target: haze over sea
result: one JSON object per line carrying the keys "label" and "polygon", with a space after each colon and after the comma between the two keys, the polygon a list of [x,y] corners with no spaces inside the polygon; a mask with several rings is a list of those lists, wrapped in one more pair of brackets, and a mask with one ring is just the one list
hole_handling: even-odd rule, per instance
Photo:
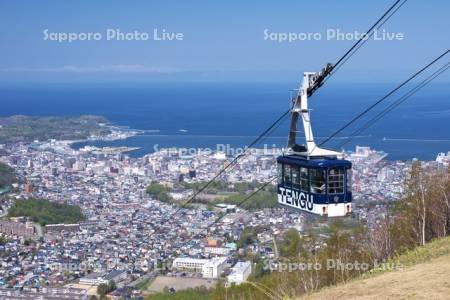
{"label": "haze over sea", "polygon": [[[142,147],[142,149],[128,154],[136,157],[152,152],[157,147],[211,148],[216,150],[217,144],[228,144],[232,147],[245,147],[289,107],[290,90],[297,88],[296,84],[286,83],[129,83],[97,83],[93,84],[77,83],[73,84],[21,84],[0,86],[0,116],[8,116],[16,114],[47,116],[77,116],[83,114],[102,115],[116,125],[127,126],[134,129],[152,130],[144,134],[120,141],[79,143],[74,147],[80,147],[85,145]],[[363,145],[387,152],[389,159],[410,159],[415,157],[426,160],[434,160],[438,152],[450,152],[450,87],[444,83],[431,83],[362,134],[344,146],[345,150],[353,150],[355,145]],[[327,136],[351,118],[395,87],[397,83],[360,83],[356,84],[342,83],[328,83],[311,98],[313,130],[318,141]],[[260,147],[276,145],[280,147],[285,146],[289,123],[287,119]],[[405,89],[370,114],[340,135],[346,137],[372,116],[405,93]],[[333,148],[343,139],[336,139],[327,144],[327,148]]]}

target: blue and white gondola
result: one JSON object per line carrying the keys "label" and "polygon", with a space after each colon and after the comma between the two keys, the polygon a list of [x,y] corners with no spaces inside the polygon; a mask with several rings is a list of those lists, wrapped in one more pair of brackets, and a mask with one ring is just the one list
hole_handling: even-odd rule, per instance
{"label": "blue and white gondola", "polygon": [[[343,159],[343,153],[321,148],[315,144],[310,119],[310,115],[308,107],[308,99],[323,83],[324,78],[329,75],[333,68],[329,63],[320,73],[305,72],[302,84],[297,96],[293,99],[291,123],[290,128],[287,153],[277,158],[278,178],[277,190],[279,204],[317,215],[333,217],[346,216],[352,212],[352,192],[351,188],[352,178],[352,165],[350,161]],[[296,145],[297,122],[301,116],[305,137],[305,145]]]}
{"label": "blue and white gondola", "polygon": [[352,175],[351,171],[352,163],[346,160],[334,158],[308,159],[303,158],[297,155],[286,155],[277,158],[277,163],[278,181],[277,185],[278,197],[278,203],[317,215],[322,215],[331,217],[340,216],[344,216],[352,212],[352,194],[351,187]]}

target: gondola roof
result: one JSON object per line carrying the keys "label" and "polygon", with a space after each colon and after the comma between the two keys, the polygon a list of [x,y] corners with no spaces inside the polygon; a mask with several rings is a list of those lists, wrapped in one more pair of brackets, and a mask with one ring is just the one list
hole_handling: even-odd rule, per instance
{"label": "gondola roof", "polygon": [[295,165],[309,167],[315,167],[319,168],[330,167],[344,167],[351,168],[352,165],[350,161],[342,159],[338,159],[335,157],[329,157],[313,158],[307,159],[306,157],[299,155],[286,155],[277,157],[277,162],[282,163],[286,163],[291,165]]}

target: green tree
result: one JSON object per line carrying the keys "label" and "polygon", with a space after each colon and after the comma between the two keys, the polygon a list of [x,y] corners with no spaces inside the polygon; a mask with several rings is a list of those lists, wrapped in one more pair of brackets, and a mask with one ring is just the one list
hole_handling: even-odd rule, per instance
{"label": "green tree", "polygon": [[75,205],[70,205],[66,203],[59,203],[53,202],[43,199],[17,199],[8,211],[8,216],[11,217],[25,216],[30,218],[35,222],[42,224],[40,225],[63,223],[76,223],[86,218],[83,215],[79,206]]}
{"label": "green tree", "polygon": [[109,280],[108,287],[108,292],[110,292],[116,290],[117,287],[115,282],[116,281],[112,280],[110,282]]}
{"label": "green tree", "polygon": [[5,164],[0,162],[0,188],[2,188],[6,186],[8,186],[17,181],[17,178],[16,180],[14,169],[9,166]]}
{"label": "green tree", "polygon": [[248,226],[250,227],[245,227],[242,231],[240,235],[238,243],[237,242],[239,248],[242,248],[248,245],[252,244],[256,236],[256,233],[254,227]]}
{"label": "green tree", "polygon": [[97,292],[100,296],[104,296],[109,293],[113,291],[117,288],[116,283],[112,280],[107,283],[103,283],[97,286]]}
{"label": "green tree", "polygon": [[108,292],[108,284],[104,283],[102,283],[97,286],[97,293],[101,296],[103,296],[107,294]]}
{"label": "green tree", "polygon": [[285,232],[283,241],[280,247],[280,254],[285,257],[293,257],[298,255],[299,254],[300,246],[300,237],[298,231],[294,228],[292,228]]}
{"label": "green tree", "polygon": [[155,198],[162,202],[169,202],[172,200],[169,194],[169,189],[165,186],[159,183],[155,182],[151,182],[146,188],[146,192]]}
{"label": "green tree", "polygon": [[5,245],[7,242],[7,240],[4,236],[0,236],[0,245]]}

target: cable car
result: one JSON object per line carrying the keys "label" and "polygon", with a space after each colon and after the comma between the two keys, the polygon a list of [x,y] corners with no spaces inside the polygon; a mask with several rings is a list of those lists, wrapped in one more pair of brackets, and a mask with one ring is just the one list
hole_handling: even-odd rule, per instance
{"label": "cable car", "polygon": [[[278,181],[277,186],[278,200],[279,204],[317,215],[332,217],[339,217],[351,214],[352,210],[352,193],[351,189],[352,175],[352,165],[350,161],[343,159],[343,153],[321,148],[315,144],[310,121],[310,115],[308,107],[308,99],[323,83],[324,78],[331,73],[332,67],[329,63],[320,73],[305,72],[302,84],[297,96],[293,100],[291,112],[291,120],[287,151],[284,155],[277,157],[277,173]],[[297,122],[301,116],[305,135],[305,145],[296,144]]]}

